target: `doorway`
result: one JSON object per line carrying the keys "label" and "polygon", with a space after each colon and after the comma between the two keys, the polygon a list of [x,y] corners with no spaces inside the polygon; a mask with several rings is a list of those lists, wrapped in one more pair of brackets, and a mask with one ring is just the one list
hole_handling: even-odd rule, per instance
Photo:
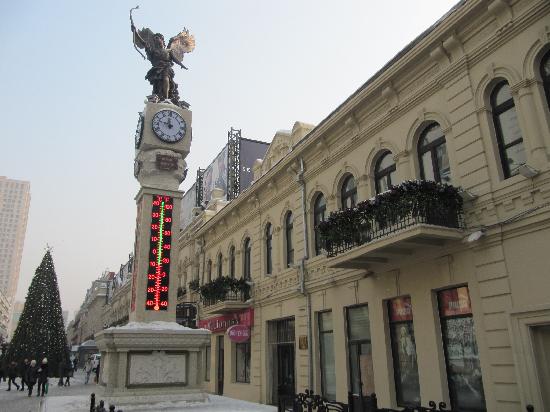
{"label": "doorway", "polygon": [[268,322],[268,341],[270,353],[271,377],[272,381],[271,388],[271,404],[278,405],[280,398],[284,398],[293,399],[295,392],[295,346],[294,317]]}
{"label": "doorway", "polygon": [[220,335],[222,336],[217,336],[217,345],[218,349],[217,354],[217,395],[223,395],[224,375],[224,335]]}

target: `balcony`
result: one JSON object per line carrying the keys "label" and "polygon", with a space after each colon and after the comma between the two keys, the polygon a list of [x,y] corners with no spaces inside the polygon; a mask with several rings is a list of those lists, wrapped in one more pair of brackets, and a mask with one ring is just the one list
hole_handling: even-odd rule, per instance
{"label": "balcony", "polygon": [[247,302],[250,298],[250,285],[243,279],[237,279],[229,277],[220,277],[199,287],[199,291],[201,304],[204,314],[228,313],[242,310],[250,307],[251,303]]}
{"label": "balcony", "polygon": [[369,200],[360,203],[354,208],[331,213],[327,220],[318,226],[329,258],[328,266],[337,268],[388,269],[405,260],[444,246],[450,241],[462,240],[464,227],[462,207],[462,199],[457,189],[451,186],[428,181],[407,181]]}

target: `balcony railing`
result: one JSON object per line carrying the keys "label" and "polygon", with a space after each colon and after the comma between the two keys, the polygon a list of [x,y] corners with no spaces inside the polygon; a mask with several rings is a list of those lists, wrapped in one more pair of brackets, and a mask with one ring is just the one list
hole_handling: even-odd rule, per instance
{"label": "balcony railing", "polygon": [[245,291],[228,291],[224,294],[226,295],[210,298],[203,298],[202,302],[204,307],[208,307],[216,304],[220,302],[225,302],[229,301],[234,302],[246,302],[250,297],[249,292]]}
{"label": "balcony railing", "polygon": [[203,307],[209,307],[221,302],[245,303],[250,297],[250,284],[244,279],[236,279],[232,277],[222,276],[200,286],[198,290]]}
{"label": "balcony railing", "polygon": [[397,186],[392,186],[388,191],[378,195],[374,198],[360,203],[356,207],[331,213],[327,220],[320,223],[319,228],[328,256],[332,257],[402,230],[421,224],[460,229],[464,228],[462,205],[462,198],[459,194],[459,190],[449,185],[441,184],[429,181],[407,181]]}

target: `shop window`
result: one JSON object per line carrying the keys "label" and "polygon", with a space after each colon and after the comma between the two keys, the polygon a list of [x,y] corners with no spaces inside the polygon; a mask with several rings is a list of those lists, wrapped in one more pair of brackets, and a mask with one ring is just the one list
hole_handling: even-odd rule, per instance
{"label": "shop window", "polygon": [[543,85],[547,101],[548,108],[550,111],[550,49],[543,57],[541,63],[541,77],[543,81]]}
{"label": "shop window", "polygon": [[357,189],[354,177],[350,174],[344,181],[342,185],[341,192],[341,203],[342,209],[351,208],[355,207],[357,203]]}
{"label": "shop window", "polygon": [[245,242],[244,243],[244,250],[243,269],[243,273],[244,279],[249,280],[251,280],[251,242],[250,238],[246,238]]}
{"label": "shop window", "polygon": [[272,273],[272,246],[273,232],[273,228],[272,226],[269,222],[266,227],[265,236],[266,258],[266,271],[267,275]]}
{"label": "shop window", "polygon": [[514,102],[511,91],[507,81],[502,81],[495,86],[491,96],[491,105],[496,136],[499,149],[501,163],[503,174],[505,179],[518,174],[518,168],[526,162],[526,156],[524,147],[522,134],[520,129]]}
{"label": "shop window", "polygon": [[317,196],[315,200],[313,209],[314,229],[314,239],[315,255],[321,254],[322,249],[322,245],[319,228],[318,227],[321,222],[325,220],[326,208],[326,202],[324,197],[322,193]]}
{"label": "shop window", "polygon": [[286,266],[289,267],[294,263],[294,257],[293,234],[293,216],[292,212],[288,212],[285,219],[285,231],[286,253]]}
{"label": "shop window", "polygon": [[231,246],[229,254],[229,273],[230,277],[234,278],[235,276],[235,247],[233,246]]}
{"label": "shop window", "polygon": [[400,297],[388,301],[389,322],[392,352],[397,404],[404,407],[412,407],[420,405],[420,393],[419,378],[413,322],[413,315],[411,301],[410,297]]}
{"label": "shop window", "polygon": [[217,259],[217,274],[218,278],[222,277],[223,265],[223,257],[221,253],[219,253]]}
{"label": "shop window", "polygon": [[446,147],[446,140],[439,124],[433,123],[424,130],[420,137],[418,147],[418,153],[420,165],[421,177],[424,180],[430,180],[442,183],[450,183],[450,169],[449,160]]}
{"label": "shop window", "polygon": [[210,381],[210,377],[211,357],[211,346],[209,345],[205,347],[205,381]]}
{"label": "shop window", "polygon": [[321,388],[322,396],[330,400],[336,400],[336,386],[335,365],[334,352],[333,331],[332,314],[331,310],[326,312],[320,312],[318,315],[319,339],[320,361],[321,383]]}
{"label": "shop window", "polygon": [[374,392],[374,380],[372,358],[372,349],[371,342],[369,313],[367,305],[353,307],[347,308],[347,324],[349,363],[351,390],[354,397],[365,396]]}
{"label": "shop window", "polygon": [[393,159],[393,154],[389,151],[385,151],[379,158],[376,163],[375,170],[375,186],[377,194],[387,191],[394,182],[395,184],[396,176],[396,165]]}
{"label": "shop window", "polygon": [[478,350],[475,336],[474,325],[468,288],[464,286],[440,291],[438,295],[439,311],[446,363],[447,377],[452,408],[461,411],[486,411],[484,392]]}
{"label": "shop window", "polygon": [[236,382],[245,383],[250,383],[250,356],[251,358],[250,342],[246,342],[242,343],[236,343],[235,346],[236,353],[235,362],[236,378]]}

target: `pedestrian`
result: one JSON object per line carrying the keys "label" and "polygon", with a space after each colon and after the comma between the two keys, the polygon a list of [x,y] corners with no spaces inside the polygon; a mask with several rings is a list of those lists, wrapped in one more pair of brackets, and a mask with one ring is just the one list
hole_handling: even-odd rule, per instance
{"label": "pedestrian", "polygon": [[15,387],[16,385],[17,390],[19,390],[19,386],[15,381],[15,380],[17,376],[17,365],[15,361],[12,361],[9,366],[8,369],[8,387],[7,391],[11,391],[11,384],[13,383]]}
{"label": "pedestrian", "polygon": [[86,374],[85,383],[86,385],[89,381],[89,378],[93,368],[92,361],[91,357],[89,357],[86,362],[85,365],[85,372]]}
{"label": "pedestrian", "polygon": [[38,371],[37,363],[35,359],[31,360],[30,364],[26,372],[25,380],[27,384],[28,388],[28,396],[30,397],[32,394],[33,388],[37,381]]}
{"label": "pedestrian", "polygon": [[46,392],[47,392],[48,380],[48,362],[47,358],[44,358],[38,370],[38,389],[37,396],[41,396],[44,397]]}
{"label": "pedestrian", "polygon": [[20,365],[19,374],[21,378],[21,387],[20,391],[24,391],[25,389],[27,370],[30,366],[29,360],[26,357],[23,362]]}
{"label": "pedestrian", "polygon": [[70,378],[73,377],[74,372],[73,371],[73,363],[69,361],[70,362],[67,362],[65,370],[65,379],[64,386],[70,386]]}
{"label": "pedestrian", "polygon": [[98,358],[97,363],[95,370],[95,383],[97,384],[99,383],[100,367],[100,358],[99,360]]}
{"label": "pedestrian", "polygon": [[58,364],[58,375],[59,377],[58,386],[63,386],[64,382],[64,378],[65,366],[65,362],[61,359]]}
{"label": "pedestrian", "polygon": [[76,372],[77,371],[78,363],[79,359],[75,356],[73,360],[73,372]]}

